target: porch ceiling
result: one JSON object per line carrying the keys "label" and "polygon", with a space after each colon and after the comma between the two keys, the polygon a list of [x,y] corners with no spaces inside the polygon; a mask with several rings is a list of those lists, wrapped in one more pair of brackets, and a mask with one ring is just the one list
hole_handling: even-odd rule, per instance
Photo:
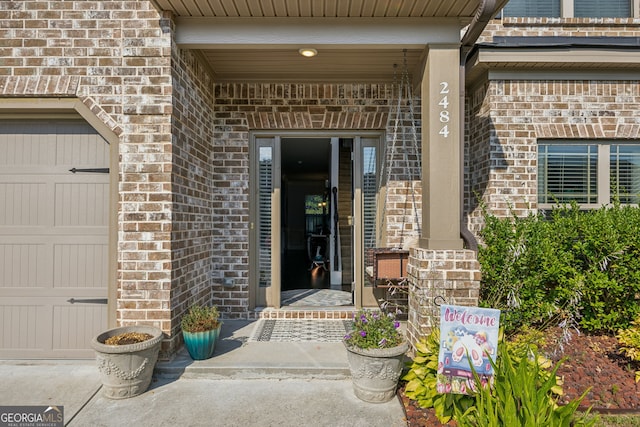
{"label": "porch ceiling", "polygon": [[[381,83],[393,81],[394,63],[399,66],[395,69],[399,74],[402,70],[403,58],[403,51],[400,47],[396,49],[359,50],[341,49],[319,49],[319,55],[313,58],[305,58],[300,55],[297,48],[285,49],[272,49],[268,48],[236,50],[222,49],[203,49],[202,54],[213,71],[216,83],[233,82],[289,82],[293,83],[306,82],[343,83],[347,82],[364,83]],[[407,49],[407,62],[411,75],[418,75],[424,49]]]}
{"label": "porch ceiling", "polygon": [[[416,76],[420,75],[426,54],[426,46],[431,43],[460,43],[461,32],[472,20],[482,0],[152,0],[159,10],[172,12],[176,18],[176,43],[182,47],[199,51],[208,64],[216,82],[342,82],[381,83],[393,81],[394,64],[403,65],[403,50],[407,50],[407,61],[410,73]],[[319,54],[312,58],[304,58],[297,52],[301,48],[315,48]],[[508,0],[496,0],[501,7]]]}

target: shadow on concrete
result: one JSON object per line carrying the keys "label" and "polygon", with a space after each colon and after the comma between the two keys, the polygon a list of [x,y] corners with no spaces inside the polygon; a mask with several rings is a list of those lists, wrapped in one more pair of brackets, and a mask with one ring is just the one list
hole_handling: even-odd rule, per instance
{"label": "shadow on concrete", "polygon": [[193,360],[184,346],[180,349],[172,359],[167,361],[159,361],[156,365],[154,373],[154,384],[166,384],[168,380],[177,379],[183,376],[187,370],[206,370],[211,371],[221,366],[220,357],[226,360],[225,355],[232,355],[240,351],[242,347],[246,345],[255,326],[256,321],[240,320],[223,320],[220,336],[215,348],[213,357],[205,360]]}

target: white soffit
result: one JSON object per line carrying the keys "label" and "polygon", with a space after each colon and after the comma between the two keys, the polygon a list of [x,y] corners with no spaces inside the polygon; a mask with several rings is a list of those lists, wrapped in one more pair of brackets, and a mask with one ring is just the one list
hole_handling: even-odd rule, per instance
{"label": "white soffit", "polygon": [[159,9],[171,11],[177,16],[207,17],[323,17],[472,17],[483,0],[329,0],[153,0]]}

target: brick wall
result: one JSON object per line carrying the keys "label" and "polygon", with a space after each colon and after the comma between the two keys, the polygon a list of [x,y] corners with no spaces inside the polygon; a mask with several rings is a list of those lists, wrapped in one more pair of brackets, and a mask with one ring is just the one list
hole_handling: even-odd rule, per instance
{"label": "brick wall", "polygon": [[[465,178],[464,208],[470,229],[476,234],[482,225],[480,200],[495,214],[504,217],[512,213],[523,216],[537,209],[537,142],[541,139],[637,139],[640,135],[640,118],[637,113],[640,106],[640,83],[636,81],[617,81],[611,80],[496,80],[482,82],[467,93],[466,105]],[[636,36],[640,23],[639,19],[587,19],[510,18],[491,22],[480,41],[490,41],[494,35],[507,36]]]}
{"label": "brick wall", "polygon": [[490,86],[489,81],[474,91],[469,91],[465,99],[465,136],[463,152],[464,159],[463,164],[463,208],[467,221],[467,226],[477,235],[480,226],[479,217],[479,205],[493,190],[490,186],[490,172],[495,169],[496,165],[492,163],[493,152],[496,151],[496,140],[491,115],[491,97],[487,96]]}
{"label": "brick wall", "polygon": [[[239,318],[253,315],[248,311],[249,291],[248,285],[249,205],[248,183],[249,171],[249,131],[258,129],[323,131],[328,130],[387,130],[390,146],[393,127],[387,129],[389,112],[389,100],[393,98],[392,88],[388,85],[340,84],[217,84],[216,89],[214,152],[214,250],[214,272],[221,277],[230,277],[234,279],[233,286],[214,285],[214,300],[225,310],[225,316]],[[389,201],[388,210],[393,214],[389,222],[394,241],[400,242],[399,225],[404,222],[409,234],[418,227],[413,223],[415,216],[410,212],[402,216],[397,210],[411,204],[414,195],[420,208],[420,189],[415,184],[402,182],[398,184],[398,180],[406,180],[411,172],[415,178],[416,161],[419,157],[413,148],[408,146],[410,171],[405,167],[396,167],[390,174],[398,191],[393,191],[395,199]],[[410,142],[402,138],[397,144],[398,153]],[[409,132],[407,124],[400,123],[401,131]],[[415,117],[419,121],[419,108]]]}
{"label": "brick wall", "polygon": [[640,137],[640,118],[637,113],[640,106],[640,83],[636,81],[500,81],[490,81],[471,96],[477,101],[469,110],[470,135],[474,136],[468,147],[469,163],[466,177],[465,210],[470,213],[471,230],[477,232],[481,224],[481,213],[475,196],[479,194],[482,200],[494,215],[505,216],[511,212],[519,216],[524,216],[537,208],[537,143],[539,139],[636,139]]}
{"label": "brick wall", "polygon": [[479,39],[478,43],[492,42],[494,36],[505,36],[509,37],[520,36],[526,36],[530,37],[539,36],[586,37],[637,37],[640,18],[552,18],[538,17],[514,18],[510,17],[491,21]]}
{"label": "brick wall", "polygon": [[180,50],[174,45],[172,53],[173,108],[171,145],[166,148],[171,150],[172,157],[171,172],[172,207],[171,230],[171,292],[170,296],[172,349],[180,344],[180,319],[192,304],[212,305],[211,285],[216,278],[212,269],[213,259],[214,230],[213,205],[214,179],[213,168],[216,160],[212,151],[213,131],[213,113],[214,95],[212,78],[198,57],[191,51]]}
{"label": "brick wall", "polygon": [[[184,289],[203,280],[205,268],[198,264],[210,241],[194,245],[196,249],[185,249],[186,242],[198,241],[192,233],[182,234],[187,222],[206,224],[206,210],[196,202],[204,193],[189,195],[183,180],[192,178],[185,171],[188,163],[204,165],[203,156],[196,155],[193,161],[185,159],[192,155],[186,144],[208,153],[204,146],[207,133],[199,134],[200,130],[188,131],[186,127],[200,127],[198,120],[211,122],[209,118],[197,117],[197,113],[184,111],[192,101],[185,96],[176,96],[176,104],[172,104],[174,92],[184,92],[184,85],[192,85],[188,73],[199,80],[204,74],[192,70],[194,61],[174,49],[174,67],[185,67],[188,71],[172,75],[171,19],[161,16],[148,1],[1,1],[0,7],[0,96],[28,98],[53,97],[77,97],[119,137],[119,164],[112,173],[118,173],[118,235],[117,322],[122,325],[145,323],[157,326],[170,334],[176,334],[179,311],[172,311],[174,305],[184,301]],[[211,83],[204,80],[192,98],[201,97],[211,111]],[[163,348],[170,351],[175,342],[169,342]]]}
{"label": "brick wall", "polygon": [[422,206],[422,189],[421,180],[412,180],[391,180],[381,193],[383,200],[380,204],[387,205],[379,207],[379,215],[385,219],[376,225],[384,230],[381,242],[382,247],[406,248],[418,246],[421,230]]}
{"label": "brick wall", "polygon": [[414,345],[429,333],[431,329],[438,326],[440,315],[440,304],[446,304],[468,306],[476,306],[478,302],[480,283],[480,267],[474,251],[468,250],[430,250],[419,248],[411,249],[407,273],[409,278],[408,300],[409,308],[407,327],[407,339]]}
{"label": "brick wall", "polygon": [[[118,223],[118,273],[117,316],[119,325],[146,323],[158,326],[171,337],[176,332],[172,321],[170,301],[173,279],[171,270],[172,248],[171,240],[173,203],[171,170],[172,166],[171,131],[172,97],[170,20],[159,16],[150,4],[142,2],[135,6],[128,2],[113,4],[98,2],[106,6],[123,8],[110,11],[114,16],[128,16],[127,25],[138,29],[122,33],[121,51],[112,53],[116,62],[119,52],[127,68],[111,72],[121,74],[118,81],[112,83],[114,92],[123,94],[118,99],[122,104],[122,114],[115,116],[115,120],[124,128],[119,144],[120,160]],[[133,7],[145,7],[145,19],[126,13]],[[163,343],[163,352],[173,352],[174,340]],[[108,74],[108,70],[95,70]],[[100,106],[104,101],[98,100]]]}

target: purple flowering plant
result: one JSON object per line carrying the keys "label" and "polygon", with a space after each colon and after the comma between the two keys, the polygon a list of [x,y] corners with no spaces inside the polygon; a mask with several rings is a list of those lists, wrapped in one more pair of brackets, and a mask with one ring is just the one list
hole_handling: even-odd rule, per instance
{"label": "purple flowering plant", "polygon": [[361,310],[353,315],[353,321],[354,323],[352,331],[344,337],[345,343],[349,346],[357,347],[366,349],[373,348],[389,348],[394,347],[402,343],[404,339],[400,329],[400,324],[392,313],[386,314],[378,311],[368,310]]}

